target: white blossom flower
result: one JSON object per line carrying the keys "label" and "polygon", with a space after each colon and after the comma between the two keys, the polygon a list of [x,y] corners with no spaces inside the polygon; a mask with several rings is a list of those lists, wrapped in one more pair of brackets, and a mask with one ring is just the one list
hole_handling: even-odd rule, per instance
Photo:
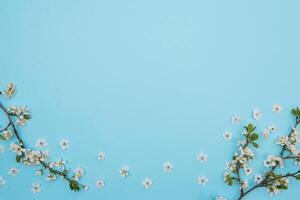
{"label": "white blossom flower", "polygon": [[59,160],[55,162],[55,166],[60,169],[61,169],[65,166],[66,162],[65,160],[61,159],[59,159]]}
{"label": "white blossom flower", "polygon": [[276,143],[282,146],[289,145],[289,137],[287,136],[280,136],[278,139],[278,141]]}
{"label": "white blossom flower", "polygon": [[99,152],[98,155],[98,160],[104,160],[106,156],[104,152]]}
{"label": "white blossom flower", "polygon": [[128,176],[129,174],[129,172],[130,168],[126,166],[122,166],[120,170],[119,171],[119,172],[121,176],[122,178],[123,176],[123,178]]}
{"label": "white blossom flower", "polygon": [[232,133],[229,131],[225,131],[223,135],[224,140],[226,141],[230,141],[232,138]]}
{"label": "white blossom flower", "polygon": [[266,160],[264,162],[264,166],[267,167],[274,167],[277,163],[281,166],[279,167],[283,167],[283,161],[281,157],[277,157],[273,155],[268,155]]}
{"label": "white blossom flower", "polygon": [[263,178],[261,174],[257,174],[256,176],[255,174],[254,181],[256,184],[262,183],[260,182],[264,179]]}
{"label": "white blossom flower", "polygon": [[17,154],[17,155],[21,155],[24,151],[25,153],[25,149],[21,147],[21,144],[19,144],[11,143],[10,146],[10,150]]}
{"label": "white blossom flower", "polygon": [[37,139],[36,144],[37,147],[43,147],[47,146],[47,142],[46,142],[45,138],[39,138],[41,139]]}
{"label": "white blossom flower", "polygon": [[2,136],[7,140],[9,140],[12,136],[13,135],[11,131],[9,130],[5,130],[2,132]]}
{"label": "white blossom flower", "polygon": [[105,184],[104,180],[100,179],[96,181],[96,188],[101,189],[105,186]]}
{"label": "white blossom flower", "polygon": [[149,189],[152,185],[153,182],[151,178],[145,178],[142,183],[142,185],[143,185],[145,189]]}
{"label": "white blossom flower", "polygon": [[15,176],[19,173],[20,170],[17,168],[10,168],[8,172],[8,175]]}
{"label": "white blossom flower", "polygon": [[269,138],[270,134],[270,133],[269,129],[267,129],[263,131],[262,134],[265,139]]}
{"label": "white blossom flower", "polygon": [[233,115],[231,120],[233,124],[238,124],[240,121],[240,116],[239,116],[235,114]]}
{"label": "white blossom flower", "polygon": [[245,167],[244,169],[245,173],[247,176],[251,175],[251,174],[253,171],[254,170],[250,167]]}
{"label": "white blossom flower", "polygon": [[273,112],[278,113],[282,111],[282,106],[279,104],[274,104],[272,110]]}
{"label": "white blossom flower", "polygon": [[41,176],[43,174],[43,170],[41,168],[39,171],[38,169],[35,173],[36,176]]}
{"label": "white blossom flower", "polygon": [[254,109],[253,112],[253,117],[255,120],[259,120],[262,116],[262,114],[260,110],[256,109]]}
{"label": "white blossom flower", "polygon": [[83,176],[84,172],[83,168],[79,167],[77,167],[74,171],[74,179],[77,180],[78,180]]}
{"label": "white blossom flower", "polygon": [[67,139],[63,139],[61,140],[60,140],[59,144],[62,150],[65,150],[69,148],[70,144],[69,140]]}
{"label": "white blossom flower", "polygon": [[273,187],[269,187],[267,190],[269,193],[271,197],[279,194],[280,193],[280,189],[279,189],[275,186],[271,186]]}
{"label": "white blossom flower", "polygon": [[249,187],[249,183],[248,180],[244,180],[241,184],[240,188],[241,187],[243,189],[247,189]]}
{"label": "white blossom flower", "polygon": [[3,91],[1,92],[8,98],[9,98],[13,97],[16,92],[16,87],[15,83],[8,83],[6,89]]}
{"label": "white blossom flower", "polygon": [[168,161],[163,164],[163,168],[164,172],[171,172],[173,169],[174,165],[169,161]]}
{"label": "white blossom flower", "polygon": [[226,198],[222,196],[218,196],[215,200],[228,200]]}
{"label": "white blossom flower", "polygon": [[21,127],[26,125],[29,119],[31,118],[30,113],[27,107],[25,106],[12,106],[10,107],[9,107],[8,111],[10,115],[15,116],[17,117],[16,124],[17,125]]}
{"label": "white blossom flower", "polygon": [[0,177],[0,187],[3,187],[6,183],[5,179],[1,176]]}
{"label": "white blossom flower", "polygon": [[198,184],[202,186],[206,186],[207,182],[208,182],[208,178],[205,176],[200,176],[202,177],[198,177]]}
{"label": "white blossom flower", "polygon": [[31,191],[35,194],[41,192],[42,188],[41,190],[41,185],[38,183],[33,183],[32,186]]}
{"label": "white blossom flower", "polygon": [[276,130],[276,126],[274,125],[270,125],[268,128],[268,130],[272,133],[274,133]]}
{"label": "white blossom flower", "polygon": [[56,175],[52,174],[50,174],[46,177],[46,181],[55,181],[57,179]]}
{"label": "white blossom flower", "polygon": [[1,144],[0,146],[0,154],[1,154],[5,153],[5,149]]}
{"label": "white blossom flower", "polygon": [[208,155],[205,153],[201,152],[197,155],[196,159],[200,161],[202,163],[204,163],[208,161]]}

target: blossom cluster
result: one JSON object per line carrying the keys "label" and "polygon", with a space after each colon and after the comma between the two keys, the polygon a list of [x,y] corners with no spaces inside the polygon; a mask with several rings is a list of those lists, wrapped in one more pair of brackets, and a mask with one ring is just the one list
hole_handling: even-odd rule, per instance
{"label": "blossom cluster", "polygon": [[[288,189],[290,177],[300,181],[300,169],[294,172],[287,172],[285,173],[281,170],[276,170],[279,168],[284,168],[286,161],[291,160],[298,166],[300,165],[300,150],[297,146],[300,142],[299,136],[297,128],[300,123],[300,108],[293,108],[291,112],[295,119],[295,124],[288,135],[279,136],[275,143],[280,146],[281,150],[280,155],[269,154],[263,162],[265,168],[265,172],[255,174],[253,184],[250,184],[247,177],[254,173],[254,169],[250,166],[250,162],[255,159],[255,152],[253,148],[259,148],[257,141],[259,138],[256,128],[253,124],[247,124],[242,131],[242,140],[238,141],[238,151],[233,156],[231,161],[226,164],[224,175],[224,182],[230,186],[235,183],[239,184],[240,192],[238,199],[239,200],[243,199],[248,193],[252,192],[258,188],[265,188],[269,192],[271,196],[279,194],[280,191]],[[271,125],[266,129],[262,131],[262,135],[267,138],[276,131],[275,125]],[[256,109],[253,112],[253,118],[258,121],[262,116],[260,110]],[[282,108],[280,104],[274,104],[272,111],[276,113],[281,112]],[[231,140],[232,136],[232,132],[226,131],[223,136],[226,141]],[[233,124],[239,123],[240,119],[237,115],[234,115],[232,119]],[[291,169],[285,169],[285,171],[291,171]]]}
{"label": "blossom cluster", "polygon": [[[25,106],[17,106],[13,105],[6,109],[0,101],[0,108],[6,115],[8,119],[8,124],[4,128],[0,130],[0,140],[7,140],[14,139],[11,137],[15,136],[15,141],[10,143],[10,150],[16,154],[16,162],[21,163],[25,165],[32,166],[38,166],[41,168],[36,171],[36,175],[40,176],[44,174],[44,172],[48,172],[46,179],[48,181],[53,181],[60,177],[68,181],[71,190],[78,191],[81,189],[86,189],[86,186],[79,183],[80,178],[83,176],[84,172],[82,168],[77,168],[72,175],[69,169],[65,165],[65,161],[61,159],[57,161],[53,161],[49,160],[49,152],[46,150],[38,150],[32,149],[27,147],[20,136],[18,128],[25,126],[31,118],[31,115],[28,108]],[[0,95],[3,95],[10,99],[16,92],[16,85],[13,83],[9,83],[4,91],[0,91]],[[38,183],[32,183],[32,192],[37,193],[41,191],[41,185]],[[43,147],[47,145],[47,141],[43,138],[37,140],[36,147]],[[8,175],[14,176],[18,174],[20,170],[14,167],[9,170]],[[60,143],[61,149],[67,149],[69,146],[69,142],[66,140],[62,140]],[[6,183],[3,177],[0,177],[0,186],[2,186]],[[0,146],[0,153],[4,153],[4,147]]]}

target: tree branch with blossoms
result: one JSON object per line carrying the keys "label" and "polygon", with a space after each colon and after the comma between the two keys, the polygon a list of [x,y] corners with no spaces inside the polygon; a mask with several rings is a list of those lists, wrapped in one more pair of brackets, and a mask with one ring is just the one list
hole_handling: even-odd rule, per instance
{"label": "tree branch with blossoms", "polygon": [[256,132],[256,127],[252,124],[245,125],[243,132],[243,140],[239,142],[238,146],[239,150],[238,152],[234,154],[232,160],[227,165],[224,174],[224,179],[225,183],[231,186],[235,183],[239,186],[239,194],[237,200],[243,200],[249,193],[253,192],[259,188],[266,188],[271,196],[276,195],[282,190],[287,190],[289,185],[289,180],[292,178],[300,181],[300,169],[290,172],[283,173],[277,169],[282,168],[287,161],[294,161],[296,165],[300,166],[300,151],[297,147],[300,141],[298,136],[297,129],[300,123],[300,108],[293,108],[291,112],[295,120],[295,122],[289,134],[285,136],[280,136],[276,143],[282,147],[278,156],[272,155],[268,155],[266,160],[264,162],[264,166],[268,169],[261,175],[259,174],[255,176],[254,184],[250,187],[248,180],[246,180],[242,174],[243,170],[245,175],[250,175],[253,169],[249,166],[249,162],[254,159],[254,153],[252,148],[259,148],[259,145],[256,143],[260,136]]}
{"label": "tree branch with blossoms", "polygon": [[[0,110],[4,113],[7,118],[7,122],[6,126],[0,130],[0,140],[10,140],[12,136],[16,136],[16,143],[12,142],[10,145],[11,150],[16,153],[16,162],[31,166],[41,166],[41,169],[38,170],[38,174],[41,175],[46,171],[49,173],[46,180],[56,180],[57,177],[60,177],[68,182],[70,189],[74,191],[79,191],[82,189],[87,189],[87,186],[80,183],[79,180],[83,174],[80,170],[73,173],[72,175],[70,169],[68,169],[63,160],[55,162],[49,160],[49,155],[48,151],[34,150],[28,147],[22,138],[19,132],[19,128],[24,127],[31,118],[30,112],[27,107],[17,106],[12,106],[7,109],[0,100]],[[9,99],[13,97],[16,92],[16,87],[14,83],[9,83],[6,89],[0,92],[0,96],[5,96]]]}

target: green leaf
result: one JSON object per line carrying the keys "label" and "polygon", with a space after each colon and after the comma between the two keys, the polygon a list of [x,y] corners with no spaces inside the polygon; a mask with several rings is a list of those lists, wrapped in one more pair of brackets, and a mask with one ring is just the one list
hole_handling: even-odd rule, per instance
{"label": "green leaf", "polygon": [[21,159],[21,156],[17,155],[16,158],[16,162],[19,163],[20,163]]}
{"label": "green leaf", "polygon": [[31,119],[31,116],[29,115],[23,115],[24,119],[28,119],[27,120]]}
{"label": "green leaf", "polygon": [[298,180],[300,180],[300,174],[299,174],[294,177]]}
{"label": "green leaf", "polygon": [[259,145],[256,143],[254,142],[250,143],[254,146],[252,147],[259,148]]}
{"label": "green leaf", "polygon": [[298,107],[294,108],[291,110],[291,112],[292,114],[297,117],[300,117],[300,108]]}
{"label": "green leaf", "polygon": [[284,185],[281,185],[277,186],[277,188],[283,190],[287,190],[288,188],[288,186]]}
{"label": "green leaf", "polygon": [[256,128],[253,124],[249,123],[246,127],[244,127],[249,134],[251,134]]}
{"label": "green leaf", "polygon": [[0,136],[0,140],[6,140],[6,139],[1,133]]}
{"label": "green leaf", "polygon": [[76,192],[80,190],[80,187],[78,182],[74,180],[72,180],[69,182],[69,186],[71,190]]}
{"label": "green leaf", "polygon": [[251,134],[250,139],[252,141],[254,141],[258,139],[259,137],[260,136],[256,133],[252,133],[254,134]]}

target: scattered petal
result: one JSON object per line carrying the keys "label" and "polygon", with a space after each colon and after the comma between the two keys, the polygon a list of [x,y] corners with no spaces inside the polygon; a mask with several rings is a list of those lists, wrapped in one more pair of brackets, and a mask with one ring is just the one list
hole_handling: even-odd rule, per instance
{"label": "scattered petal", "polygon": [[33,183],[32,186],[31,191],[35,194],[41,192],[42,188],[41,190],[41,185],[38,183]]}
{"label": "scattered petal", "polygon": [[36,144],[37,147],[43,147],[47,146],[47,143],[45,139],[43,138],[39,138],[41,139],[37,139]]}
{"label": "scattered petal", "polygon": [[145,189],[149,189],[152,185],[153,182],[152,179],[148,178],[145,178],[142,183],[142,185],[143,185]]}
{"label": "scattered petal", "polygon": [[124,178],[128,176],[129,174],[129,172],[130,168],[126,166],[122,166],[120,170],[119,171],[119,172],[122,178],[123,177]]}
{"label": "scattered petal", "polygon": [[3,187],[6,183],[5,179],[1,176],[0,177],[0,187]]}
{"label": "scattered petal", "polygon": [[202,163],[204,163],[208,161],[208,155],[205,153],[201,152],[197,155],[196,159],[200,161]]}
{"label": "scattered petal", "polygon": [[223,135],[224,140],[227,141],[231,141],[232,137],[232,133],[229,131],[225,131]]}
{"label": "scattered petal", "polygon": [[99,152],[98,155],[98,160],[105,160],[105,158],[106,156],[104,152]]}
{"label": "scattered petal", "polygon": [[0,146],[0,154],[1,154],[5,153],[5,149],[1,144]]}
{"label": "scattered petal", "polygon": [[198,177],[198,184],[202,186],[206,186],[207,182],[208,182],[208,178],[205,176],[200,176],[202,177]]}
{"label": "scattered petal", "polygon": [[169,161],[168,161],[163,164],[163,168],[164,172],[172,172],[174,165]]}
{"label": "scattered petal", "polygon": [[233,124],[238,124],[240,121],[240,116],[239,116],[235,114],[233,115],[231,120]]}
{"label": "scattered petal", "polygon": [[262,116],[262,114],[260,110],[258,109],[254,109],[253,112],[253,117],[255,120],[259,120]]}
{"label": "scattered petal", "polygon": [[105,186],[105,184],[104,180],[100,179],[96,181],[96,188],[101,189]]}
{"label": "scattered petal", "polygon": [[15,176],[19,173],[20,170],[17,168],[10,168],[8,172],[8,175]]}
{"label": "scattered petal", "polygon": [[276,113],[280,113],[282,110],[282,106],[279,104],[274,104],[272,110],[272,111]]}
{"label": "scattered petal", "polygon": [[70,144],[69,140],[67,139],[63,139],[61,140],[60,140],[59,144],[62,150],[65,150],[69,148]]}

